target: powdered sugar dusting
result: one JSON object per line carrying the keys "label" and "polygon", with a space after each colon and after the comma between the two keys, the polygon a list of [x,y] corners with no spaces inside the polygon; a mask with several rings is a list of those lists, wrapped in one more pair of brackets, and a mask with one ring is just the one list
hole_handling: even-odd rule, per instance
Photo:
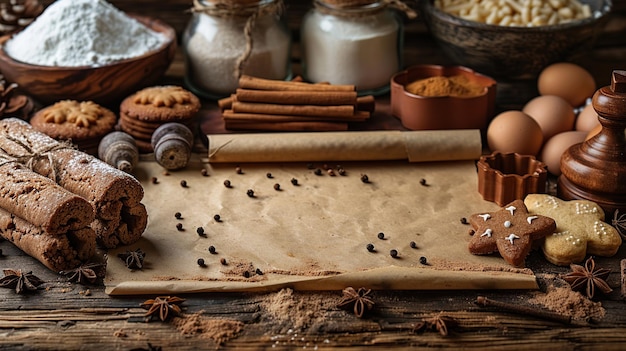
{"label": "powdered sugar dusting", "polygon": [[58,0],[52,4],[30,25],[5,44],[7,54],[17,60],[35,65],[68,67],[85,66],[100,66],[124,59],[140,56],[161,46],[166,40],[165,36],[150,29],[103,0]]}

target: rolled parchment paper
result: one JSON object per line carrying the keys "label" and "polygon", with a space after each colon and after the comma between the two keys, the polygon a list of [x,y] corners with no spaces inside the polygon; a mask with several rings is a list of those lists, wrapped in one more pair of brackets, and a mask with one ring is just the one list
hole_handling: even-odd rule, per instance
{"label": "rolled parchment paper", "polygon": [[230,134],[208,135],[208,159],[210,163],[243,162],[360,161],[389,160],[402,160],[406,159],[410,162],[422,162],[478,159],[482,151],[480,130],[437,130],[435,131],[383,131],[286,133]]}

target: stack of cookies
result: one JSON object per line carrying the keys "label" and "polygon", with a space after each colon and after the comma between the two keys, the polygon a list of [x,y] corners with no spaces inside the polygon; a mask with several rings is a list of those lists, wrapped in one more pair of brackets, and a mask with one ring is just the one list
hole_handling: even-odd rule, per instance
{"label": "stack of cookies", "polygon": [[58,140],[70,140],[80,150],[93,155],[97,154],[97,150],[100,140],[107,134],[114,130],[115,125],[117,121],[117,117],[114,112],[95,103],[90,101],[81,102],[73,100],[64,100],[58,102],[39,111],[33,116],[30,122],[34,129]]}
{"label": "stack of cookies", "polygon": [[200,109],[201,105],[200,100],[192,93],[178,86],[153,86],[139,91],[123,100],[120,107],[120,116],[119,125],[121,130],[129,134],[135,138],[139,150],[145,153],[152,152],[151,138],[154,131],[160,126],[166,123],[175,122],[179,123],[191,128],[193,118]]}

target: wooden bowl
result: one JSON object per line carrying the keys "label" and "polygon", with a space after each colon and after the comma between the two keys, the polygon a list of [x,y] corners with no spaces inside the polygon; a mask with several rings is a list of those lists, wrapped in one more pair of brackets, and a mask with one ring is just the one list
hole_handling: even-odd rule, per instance
{"label": "wooden bowl", "polygon": [[536,78],[543,68],[552,63],[570,60],[579,55],[590,51],[608,18],[612,3],[608,0],[580,0],[589,5],[593,13],[592,17],[563,24],[532,27],[513,27],[487,24],[463,19],[440,10],[433,4],[433,0],[421,0],[423,18],[431,34],[436,40],[444,53],[457,64],[469,67],[477,71],[494,77],[513,78]]}
{"label": "wooden bowl", "polygon": [[33,65],[14,60],[4,52],[4,43],[11,38],[9,34],[0,38],[0,71],[9,82],[16,83],[23,92],[43,104],[50,104],[60,100],[69,99],[80,101],[93,101],[100,104],[105,104],[117,102],[140,88],[153,84],[165,73],[174,58],[176,47],[176,34],[173,28],[160,20],[140,15],[129,15],[155,31],[164,34],[168,40],[159,48],[138,57],[118,61],[104,66],[92,67],[88,66],[72,67],[61,67]]}

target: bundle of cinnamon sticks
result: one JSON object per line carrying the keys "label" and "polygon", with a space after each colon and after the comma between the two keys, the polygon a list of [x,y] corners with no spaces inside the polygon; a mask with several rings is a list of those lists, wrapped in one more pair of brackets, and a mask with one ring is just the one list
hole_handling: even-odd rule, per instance
{"label": "bundle of cinnamon sticks", "polygon": [[305,83],[299,77],[291,81],[285,81],[265,79],[243,75],[239,81],[239,87],[233,95],[218,101],[218,105],[221,109],[226,128],[232,130],[298,131],[333,131],[348,130],[348,123],[365,121],[370,117],[375,105],[373,96],[358,96],[354,85],[334,85],[326,83]]}

